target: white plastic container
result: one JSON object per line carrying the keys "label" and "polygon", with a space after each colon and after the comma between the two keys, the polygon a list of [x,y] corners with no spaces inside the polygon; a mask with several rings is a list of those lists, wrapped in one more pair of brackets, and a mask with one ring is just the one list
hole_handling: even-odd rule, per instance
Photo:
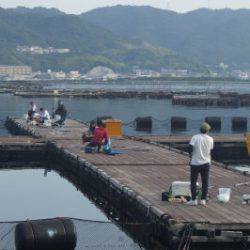
{"label": "white plastic container", "polygon": [[231,194],[231,188],[219,188],[219,193],[217,197],[219,202],[225,203],[229,202]]}
{"label": "white plastic container", "polygon": [[60,120],[61,118],[61,116],[56,114],[54,117],[54,122],[56,122]]}
{"label": "white plastic container", "polygon": [[242,204],[250,204],[250,194],[244,194],[242,197]]}

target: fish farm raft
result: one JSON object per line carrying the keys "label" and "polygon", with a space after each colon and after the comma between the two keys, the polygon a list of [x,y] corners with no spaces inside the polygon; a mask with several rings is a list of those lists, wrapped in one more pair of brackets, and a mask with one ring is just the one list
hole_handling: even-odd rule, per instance
{"label": "fish farm raft", "polygon": [[[75,120],[67,120],[65,127],[47,128],[29,126],[24,119],[7,118],[6,123],[7,127],[15,137],[2,139],[0,143],[0,149],[2,153],[0,158],[2,167],[9,163],[9,168],[16,162],[37,162],[46,160],[59,163],[63,172],[70,177],[79,188],[86,183],[93,187],[98,195],[110,203],[119,211],[134,222],[144,222],[150,224],[150,233],[147,238],[153,238],[157,245],[153,245],[155,249],[187,249],[186,246],[190,246],[190,249],[249,249],[250,243],[250,210],[248,204],[242,204],[242,194],[249,193],[249,187],[250,177],[249,173],[228,169],[226,165],[214,161],[211,167],[211,185],[209,189],[210,200],[207,207],[199,206],[194,207],[175,202],[162,201],[162,193],[168,189],[173,181],[184,181],[189,180],[189,157],[185,152],[168,145],[178,143],[177,137],[171,139],[156,137],[141,138],[125,136],[112,138],[112,147],[116,150],[120,150],[124,153],[113,156],[100,153],[86,154],[81,139],[81,134],[88,130],[88,125]],[[218,203],[217,198],[218,187],[229,187],[233,190],[230,202],[226,203]],[[243,137],[230,138],[218,137],[217,142],[243,143]],[[179,140],[185,143],[189,138],[183,138]],[[33,155],[36,159],[29,159],[29,155]]]}

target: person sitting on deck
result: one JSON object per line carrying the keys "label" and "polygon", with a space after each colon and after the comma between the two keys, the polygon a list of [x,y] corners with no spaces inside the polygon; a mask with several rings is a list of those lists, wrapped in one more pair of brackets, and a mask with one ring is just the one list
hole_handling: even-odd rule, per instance
{"label": "person sitting on deck", "polygon": [[214,143],[213,138],[208,135],[208,132],[212,129],[208,123],[202,123],[200,130],[201,133],[194,136],[192,138],[189,145],[190,149],[189,151],[191,158],[190,167],[191,165],[191,173],[190,177],[191,181],[191,196],[192,194],[191,200],[186,204],[193,205],[198,205],[196,197],[197,183],[198,175],[201,174],[202,186],[202,194],[200,204],[205,206],[207,201],[208,186],[209,180],[209,172],[211,161],[211,151],[214,147]]}
{"label": "person sitting on deck", "polygon": [[96,124],[95,120],[92,120],[89,125],[89,132],[88,130],[89,134],[94,135],[95,130],[96,126]]}
{"label": "person sitting on deck", "polygon": [[47,126],[50,125],[50,121],[51,122],[49,113],[46,109],[42,108],[40,108],[40,124],[47,125]]}
{"label": "person sitting on deck", "polygon": [[98,120],[97,122],[97,126],[95,127],[92,140],[87,146],[90,147],[97,147],[98,149],[98,151],[99,153],[102,146],[108,144],[109,139],[107,131],[105,127],[105,125],[102,120]]}
{"label": "person sitting on deck", "polygon": [[83,132],[82,138],[82,142],[83,144],[87,142],[91,142],[92,141],[92,137],[93,137],[96,126],[96,124],[95,120],[92,120],[89,125],[89,128],[87,132]]}
{"label": "person sitting on deck", "polygon": [[61,117],[53,124],[60,125],[64,125],[65,119],[66,121],[67,111],[62,101],[60,99],[58,102],[58,106],[54,114],[54,117],[57,116]]}
{"label": "person sitting on deck", "polygon": [[31,101],[30,104],[30,108],[28,112],[28,120],[31,121],[33,120],[34,116],[34,115],[36,112],[37,107],[36,106],[34,103],[34,102]]}

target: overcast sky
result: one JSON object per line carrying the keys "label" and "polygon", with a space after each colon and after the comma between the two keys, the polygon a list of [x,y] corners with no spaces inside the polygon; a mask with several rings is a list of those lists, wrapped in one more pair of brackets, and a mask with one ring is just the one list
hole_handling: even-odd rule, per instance
{"label": "overcast sky", "polygon": [[250,0],[0,0],[0,6],[4,8],[14,7],[19,6],[34,7],[38,6],[49,7],[54,7],[68,13],[81,13],[98,7],[109,6],[120,4],[125,5],[149,5],[160,8],[166,9],[168,8],[172,10],[180,12],[184,12],[203,7],[208,7],[216,9],[219,8],[231,8],[235,9],[242,8],[250,8]]}

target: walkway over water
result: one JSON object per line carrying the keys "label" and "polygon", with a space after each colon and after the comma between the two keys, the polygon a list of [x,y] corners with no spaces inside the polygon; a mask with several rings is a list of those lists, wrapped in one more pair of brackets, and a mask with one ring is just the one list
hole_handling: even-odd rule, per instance
{"label": "walkway over water", "polygon": [[[211,166],[209,196],[210,194],[210,199],[207,207],[200,206],[192,207],[183,204],[164,202],[161,199],[162,192],[167,190],[173,181],[189,181],[189,158],[185,153],[181,153],[175,149],[170,150],[166,147],[152,143],[148,143],[134,140],[128,137],[116,138],[112,139],[112,148],[122,151],[121,155],[111,156],[101,153],[86,154],[80,139],[83,132],[88,130],[87,126],[79,122],[71,120],[67,121],[65,126],[61,128],[51,128],[29,127],[23,119],[8,119],[7,124],[13,133],[26,134],[34,135],[38,138],[48,141],[51,150],[58,150],[58,157],[69,158],[76,164],[71,166],[80,172],[86,170],[94,172],[98,179],[102,179],[108,183],[113,185],[115,189],[124,195],[126,199],[132,203],[139,203],[145,216],[150,218],[156,222],[162,221],[163,218],[167,218],[167,226],[169,231],[173,232],[178,239],[183,226],[189,223],[194,223],[196,232],[191,238],[193,242],[226,242],[235,241],[235,239],[223,236],[220,230],[228,231],[233,230],[242,231],[246,240],[250,241],[250,212],[249,205],[243,205],[241,199],[243,194],[250,193],[250,187],[247,185],[238,185],[236,184],[250,182],[250,176],[237,172],[225,169],[221,164],[214,164]],[[232,195],[229,203],[224,204],[220,203],[216,199],[219,187],[228,187],[232,188]],[[213,231],[213,236],[208,234]],[[236,140],[242,140],[237,137]]]}

